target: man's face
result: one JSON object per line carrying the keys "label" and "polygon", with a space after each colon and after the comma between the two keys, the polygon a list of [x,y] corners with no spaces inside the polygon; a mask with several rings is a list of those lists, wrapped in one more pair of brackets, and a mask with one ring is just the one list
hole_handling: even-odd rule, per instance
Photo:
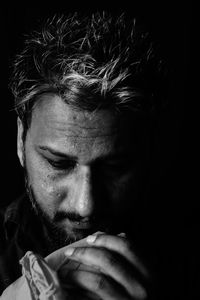
{"label": "man's face", "polygon": [[74,109],[62,101],[61,97],[51,94],[47,94],[42,96],[33,110],[31,124],[27,132],[25,143],[22,138],[23,126],[19,120],[18,127],[18,153],[21,163],[26,170],[29,190],[31,189],[35,204],[48,222],[72,241],[82,238],[88,234],[99,230],[104,231],[120,230],[123,226],[123,221],[126,217],[129,198],[127,190],[134,189],[135,175],[133,159],[133,149],[127,127],[123,125],[123,121],[107,110],[100,110],[96,112],[87,112]]}

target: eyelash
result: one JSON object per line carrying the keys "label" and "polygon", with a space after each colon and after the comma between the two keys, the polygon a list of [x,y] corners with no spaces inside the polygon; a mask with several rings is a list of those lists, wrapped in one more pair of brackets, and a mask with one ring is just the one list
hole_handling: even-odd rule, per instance
{"label": "eyelash", "polygon": [[[49,164],[55,171],[62,172],[62,171],[69,172],[73,170],[77,165],[77,163],[72,161],[64,160],[59,162],[46,158],[46,159]],[[103,167],[107,170],[105,174],[107,174],[107,176],[109,176],[113,174],[120,174],[124,172],[124,169],[128,169],[129,167],[128,168],[127,164],[123,164],[121,163],[117,164],[113,163],[115,164],[106,164],[108,165]],[[101,168],[98,170],[101,172],[100,170],[104,170]]]}
{"label": "eyelash", "polygon": [[66,170],[70,171],[72,169],[76,166],[76,163],[71,162],[67,161],[59,162],[52,161],[54,160],[47,159],[48,162],[54,169],[59,170]]}

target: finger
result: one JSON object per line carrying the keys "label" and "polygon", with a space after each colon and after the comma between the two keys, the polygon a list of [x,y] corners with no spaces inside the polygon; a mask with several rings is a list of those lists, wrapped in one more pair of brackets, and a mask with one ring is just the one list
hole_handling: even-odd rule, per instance
{"label": "finger", "polygon": [[63,281],[65,281],[67,276],[70,271],[75,270],[73,271],[78,270],[89,271],[94,272],[94,268],[90,266],[82,264],[79,262],[71,260],[67,260],[69,261],[59,269],[58,274],[59,278]]}
{"label": "finger", "polygon": [[119,284],[125,288],[130,295],[135,295],[135,290],[144,291],[143,287],[135,279],[135,274],[132,267],[129,262],[124,259],[115,253],[115,254],[110,251],[106,249],[93,247],[89,248],[68,248],[65,253],[67,257],[80,263],[94,268],[94,272],[100,272],[116,281]]}
{"label": "finger", "polygon": [[[72,271],[68,274],[68,278],[67,279],[74,283],[77,286],[82,289],[86,290],[102,299],[107,300],[127,300],[131,299],[130,297],[124,289],[118,284],[103,274],[84,271]],[[137,297],[137,293],[134,295]]]}
{"label": "finger", "polygon": [[103,234],[99,235],[92,235],[88,236],[86,240],[88,244],[97,247],[102,247],[113,251],[123,256],[124,257],[132,264],[146,277],[148,277],[148,273],[146,268],[135,254],[133,251],[133,247],[131,243],[124,236],[115,236]]}
{"label": "finger", "polygon": [[[85,238],[71,244],[61,248],[48,255],[45,259],[46,261],[51,267],[53,269],[56,271],[58,271],[63,265],[68,263],[68,261],[66,258],[65,254],[64,254],[66,249],[71,246],[76,247],[87,247],[88,245],[86,238]],[[99,231],[92,234],[98,236],[104,234],[104,232]]]}
{"label": "finger", "polygon": [[92,234],[93,235],[99,236],[100,235],[105,234],[107,233],[100,231],[98,231]]}
{"label": "finger", "polygon": [[68,264],[69,262],[65,255],[65,252],[67,248],[72,246],[75,247],[87,247],[88,245],[88,244],[85,237],[84,239],[78,241],[74,243],[61,248],[48,255],[45,259],[46,261],[51,267],[53,269],[56,271],[58,271],[64,264]]}
{"label": "finger", "polygon": [[121,237],[126,238],[126,233],[119,233],[117,236]]}

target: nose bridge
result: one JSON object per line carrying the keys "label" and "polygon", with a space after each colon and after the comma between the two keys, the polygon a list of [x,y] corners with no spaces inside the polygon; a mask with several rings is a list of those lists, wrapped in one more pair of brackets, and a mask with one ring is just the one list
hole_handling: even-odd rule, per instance
{"label": "nose bridge", "polygon": [[92,193],[92,180],[91,167],[89,166],[80,166],[80,172],[78,182],[77,191],[76,208],[78,213],[83,217],[87,217],[91,215],[93,211],[94,205],[94,201]]}

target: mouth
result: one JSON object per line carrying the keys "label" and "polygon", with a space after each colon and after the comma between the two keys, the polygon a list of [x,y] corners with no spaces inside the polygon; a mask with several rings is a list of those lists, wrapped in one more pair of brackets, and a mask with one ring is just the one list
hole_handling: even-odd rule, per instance
{"label": "mouth", "polygon": [[74,221],[67,219],[61,221],[62,225],[61,226],[73,232],[73,231],[77,233],[81,233],[85,235],[88,234],[92,234],[93,232],[100,231],[106,232],[110,230],[107,229],[111,226],[108,226],[107,222],[98,222],[96,219],[96,223],[94,220],[82,221]]}
{"label": "mouth", "polygon": [[90,222],[87,221],[83,222],[75,221],[72,222],[71,220],[70,223],[71,228],[75,229],[76,230],[89,230],[95,227],[96,227],[95,225]]}

